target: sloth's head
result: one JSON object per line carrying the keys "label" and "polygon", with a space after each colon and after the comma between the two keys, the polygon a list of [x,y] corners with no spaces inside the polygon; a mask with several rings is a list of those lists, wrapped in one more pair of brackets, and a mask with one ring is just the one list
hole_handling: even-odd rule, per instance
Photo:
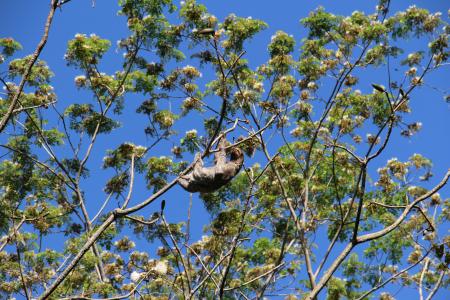
{"label": "sloth's head", "polygon": [[243,161],[244,155],[241,149],[236,147],[235,147],[230,150],[230,161],[239,163]]}

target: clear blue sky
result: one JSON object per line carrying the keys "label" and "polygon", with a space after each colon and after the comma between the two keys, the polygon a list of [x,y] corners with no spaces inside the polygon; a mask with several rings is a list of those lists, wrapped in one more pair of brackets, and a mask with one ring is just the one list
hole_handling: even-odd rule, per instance
{"label": "clear blue sky", "polygon": [[[91,0],[73,0],[57,12],[52,26],[48,43],[41,55],[41,59],[46,60],[55,74],[52,84],[59,98],[58,106],[61,110],[71,103],[77,101],[85,101],[92,98],[89,94],[79,91],[74,87],[73,79],[79,72],[67,66],[63,58],[68,40],[72,39],[76,33],[94,33],[112,41],[112,46],[102,67],[104,72],[111,73],[120,68],[121,54],[116,52],[115,41],[127,35],[126,22],[123,17],[117,16],[117,1],[96,1],[95,9],[91,7]],[[254,67],[267,60],[267,45],[271,35],[279,29],[295,36],[298,47],[305,33],[298,21],[320,5],[333,13],[347,15],[356,10],[372,12],[378,1],[342,0],[337,1],[313,0],[309,1],[293,0],[235,0],[219,1],[198,1],[206,4],[210,12],[221,19],[230,13],[245,17],[250,16],[256,19],[261,19],[269,24],[269,28],[259,35],[249,45],[246,57]],[[450,106],[443,98],[443,93],[426,86],[414,92],[412,103],[414,113],[409,117],[409,121],[419,121],[423,123],[423,129],[416,135],[409,139],[401,138],[397,132],[388,151],[376,162],[382,166],[388,158],[395,156],[401,159],[406,159],[415,152],[420,153],[434,162],[434,176],[432,183],[436,183],[450,166]],[[35,48],[41,36],[50,1],[34,0],[3,0],[0,15],[0,37],[12,36],[25,47],[19,54],[24,56],[31,53]],[[95,149],[96,154],[90,162],[91,180],[84,182],[89,201],[98,201],[98,206],[105,197],[101,189],[108,175],[101,168],[101,161],[106,149],[110,149],[125,141],[130,141],[136,144],[148,145],[150,141],[144,136],[142,123],[145,119],[139,116],[128,119],[124,113],[123,120],[124,126],[117,130],[110,136],[101,136]],[[169,214],[170,221],[185,220],[187,209],[188,195],[177,188],[164,197],[167,201],[166,210]],[[392,1],[391,12],[404,9],[413,4],[428,9],[432,12],[441,11],[445,17],[450,3],[444,0],[419,0],[413,1],[398,0]],[[198,199],[194,199],[193,229],[193,239],[198,238],[207,217],[202,205]],[[448,67],[428,76],[425,83],[449,90],[449,73]],[[369,91],[371,81],[385,84],[379,73],[361,74],[361,82],[367,82],[366,86],[361,85],[360,90]],[[142,100],[142,96],[129,96],[126,102],[126,112],[133,112]],[[138,188],[133,199],[138,202],[148,196],[149,192],[142,188]],[[168,155],[167,151],[172,145],[167,145],[158,149],[155,155]],[[159,202],[145,209],[147,215],[159,209]],[[418,48],[417,40],[406,45],[410,50]],[[450,188],[446,187],[440,194],[449,197]],[[441,291],[435,299],[445,299],[445,291]],[[404,299],[409,293],[399,294],[399,299]],[[428,42],[421,41],[420,47],[424,48]],[[183,132],[192,128],[187,127],[178,129]],[[404,71],[398,71],[399,76]]]}

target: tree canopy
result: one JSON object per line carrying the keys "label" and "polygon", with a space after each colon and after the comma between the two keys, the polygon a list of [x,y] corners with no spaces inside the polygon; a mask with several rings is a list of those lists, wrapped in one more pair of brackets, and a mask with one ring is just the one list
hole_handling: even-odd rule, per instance
{"label": "tree canopy", "polygon": [[[450,172],[445,160],[433,162],[407,143],[422,131],[415,103],[421,101],[430,107],[449,103],[448,86],[434,86],[433,74],[449,75],[448,17],[413,5],[397,12],[389,0],[374,1],[372,11],[339,15],[320,6],[311,12],[298,12],[305,35],[298,36],[256,18],[231,14],[220,18],[208,10],[208,1],[119,0],[118,22],[109,26],[126,26],[126,35],[117,41],[92,33],[78,33],[66,42],[63,59],[68,73],[55,72],[42,58],[52,34],[54,19],[71,13],[71,5],[80,1],[51,0],[44,29],[35,49],[24,49],[16,37],[0,37],[0,80],[3,90],[0,96],[0,297],[6,299],[253,299],[395,299],[395,292],[402,287],[418,295],[421,300],[444,294],[449,286],[450,242],[449,231],[450,201],[445,195]],[[180,188],[179,179],[206,180],[190,193]],[[67,99],[60,99],[58,77],[76,88]],[[266,31],[274,33],[265,45],[251,43]],[[235,164],[230,172],[214,168],[227,160]],[[255,61],[252,51],[264,52],[265,62]],[[206,166],[202,174],[195,173],[200,159]],[[432,135],[435,148],[446,137]],[[398,152],[407,153],[405,158],[396,158]]]}

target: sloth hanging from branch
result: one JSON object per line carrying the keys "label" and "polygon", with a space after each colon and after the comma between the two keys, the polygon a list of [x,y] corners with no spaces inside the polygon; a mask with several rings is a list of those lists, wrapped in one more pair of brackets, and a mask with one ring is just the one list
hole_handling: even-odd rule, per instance
{"label": "sloth hanging from branch", "polygon": [[244,161],[244,155],[241,149],[234,147],[232,147],[229,152],[230,158],[227,162],[226,139],[223,134],[219,141],[218,148],[219,151],[215,153],[214,166],[208,167],[204,167],[202,158],[200,153],[197,153],[195,159],[195,164],[192,171],[178,179],[178,183],[187,191],[192,193],[196,192],[207,193],[215,191],[229,182],[239,173]]}

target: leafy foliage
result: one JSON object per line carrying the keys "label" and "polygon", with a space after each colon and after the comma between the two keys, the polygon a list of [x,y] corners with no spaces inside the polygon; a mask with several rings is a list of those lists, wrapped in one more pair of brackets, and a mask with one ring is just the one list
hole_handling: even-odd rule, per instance
{"label": "leafy foliage", "polygon": [[[413,6],[399,12],[390,12],[390,1],[382,0],[371,15],[358,11],[342,17],[320,7],[299,22],[308,32],[303,40],[276,29],[266,48],[268,60],[257,67],[245,51],[248,42],[264,30],[272,30],[265,21],[231,15],[222,20],[210,13],[205,5],[189,0],[176,4],[169,0],[121,0],[119,15],[125,19],[130,34],[117,42],[117,51],[123,52],[117,72],[101,72],[110,56],[116,57],[111,48],[112,42],[96,35],[78,34],[68,42],[65,57],[66,65],[80,72],[73,82],[83,101],[73,101],[62,109],[52,85],[53,72],[46,62],[38,59],[31,66],[32,56],[18,57],[21,45],[12,38],[0,38],[0,62],[6,66],[0,78],[5,90],[0,103],[0,113],[12,115],[2,132],[0,172],[0,298],[24,297],[83,298],[140,297],[144,299],[229,299],[262,298],[268,294],[283,294],[288,299],[315,299],[326,293],[326,299],[366,299],[377,292],[380,299],[394,299],[383,286],[410,286],[432,295],[434,289],[448,288],[448,268],[450,261],[450,239],[445,229],[450,217],[450,201],[438,193],[449,178],[434,180],[432,160],[413,152],[408,159],[392,158],[384,162],[380,159],[395,138],[409,138],[420,132],[423,123],[412,120],[416,89],[426,88],[429,73],[449,64],[448,25],[442,15]],[[193,155],[200,151],[207,164],[220,134],[226,134],[231,147],[239,147],[246,155],[244,168],[230,183],[213,192],[198,195],[206,210],[196,225],[204,225],[202,235],[191,229],[196,212],[189,211],[187,221],[176,221],[187,197],[176,185],[177,177],[190,171]],[[145,135],[147,147],[117,139],[116,130],[128,122],[140,124],[127,133],[132,142],[139,135]],[[373,83],[362,73],[390,72]],[[410,53],[406,43],[412,39],[425,46]],[[165,212],[166,202],[174,203],[175,212]],[[150,204],[164,195],[160,208]],[[391,68],[398,68],[403,74],[390,74]],[[110,149],[102,153],[98,140]],[[94,196],[89,186],[99,191]]]}

